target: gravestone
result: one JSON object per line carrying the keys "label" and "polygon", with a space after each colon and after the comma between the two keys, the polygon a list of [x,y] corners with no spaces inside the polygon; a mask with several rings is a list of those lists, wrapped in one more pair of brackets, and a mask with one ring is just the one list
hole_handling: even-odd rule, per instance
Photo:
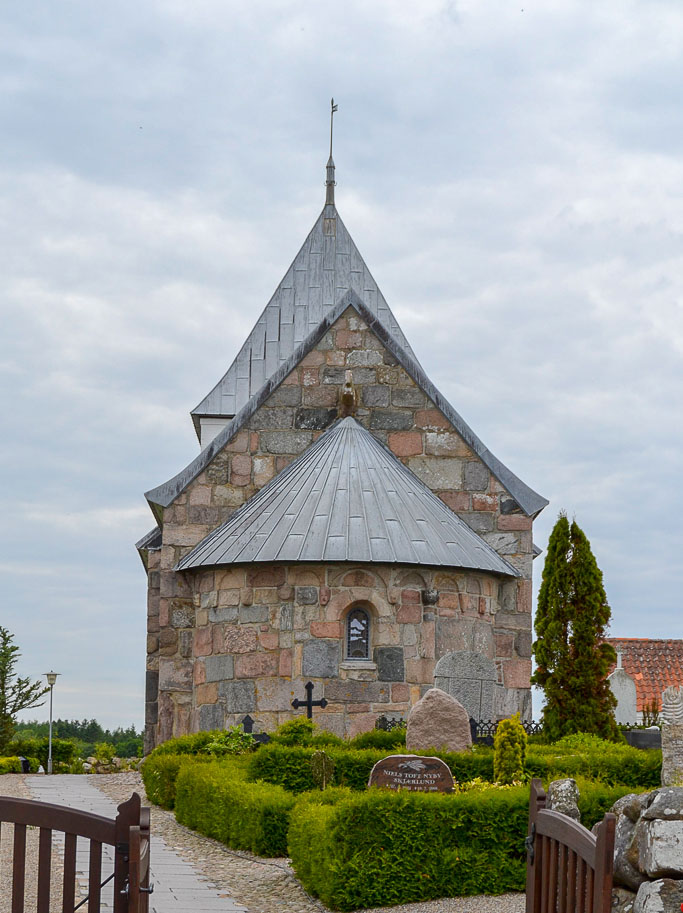
{"label": "gravestone", "polygon": [[634,681],[628,673],[621,666],[622,654],[617,651],[617,667],[607,678],[611,690],[617,700],[617,705],[615,709],[615,719],[618,724],[634,724],[637,720],[637,705],[636,686]]}
{"label": "gravestone", "polygon": [[438,758],[413,755],[393,755],[381,760],[374,765],[367,785],[399,790],[434,792],[452,792],[454,788],[453,776],[447,765]]}
{"label": "gravestone", "polygon": [[662,694],[661,726],[662,748],[662,765],[661,780],[662,786],[683,786],[683,687],[669,687]]}
{"label": "gravestone", "polygon": [[470,716],[477,720],[490,720],[494,718],[494,697],[497,685],[497,671],[495,662],[477,653],[463,651],[446,653],[436,664],[434,676],[434,686],[446,692],[462,704]]}
{"label": "gravestone", "polygon": [[437,688],[432,688],[413,706],[408,716],[406,734],[406,749],[422,751],[436,748],[456,752],[471,749],[472,741],[468,713],[461,703],[445,692]]}

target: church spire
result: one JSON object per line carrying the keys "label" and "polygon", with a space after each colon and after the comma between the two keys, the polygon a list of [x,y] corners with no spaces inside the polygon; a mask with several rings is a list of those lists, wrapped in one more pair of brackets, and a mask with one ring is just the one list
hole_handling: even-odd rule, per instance
{"label": "church spire", "polygon": [[335,205],[334,192],[334,188],[336,183],[335,178],[335,164],[332,156],[333,140],[333,118],[334,114],[338,109],[338,105],[334,103],[333,97],[331,100],[330,126],[330,153],[326,168],[327,175],[326,180],[326,205]]}

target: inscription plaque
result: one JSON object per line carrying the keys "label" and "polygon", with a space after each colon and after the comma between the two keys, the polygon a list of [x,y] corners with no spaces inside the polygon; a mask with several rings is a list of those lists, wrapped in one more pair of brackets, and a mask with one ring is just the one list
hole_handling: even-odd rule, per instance
{"label": "inscription plaque", "polygon": [[434,792],[452,792],[454,788],[454,781],[450,770],[446,764],[438,758],[413,755],[393,755],[380,760],[374,765],[367,785],[399,790]]}

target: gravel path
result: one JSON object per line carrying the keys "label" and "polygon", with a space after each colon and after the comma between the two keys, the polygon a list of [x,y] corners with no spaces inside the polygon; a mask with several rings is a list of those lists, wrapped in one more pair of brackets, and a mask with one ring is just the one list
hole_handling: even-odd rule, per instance
{"label": "gravel path", "polygon": [[[294,876],[288,859],[263,860],[248,853],[230,850],[217,841],[200,835],[177,823],[173,813],[151,806],[151,832],[160,834],[167,844],[219,889],[247,907],[251,913],[326,913],[326,908],[318,901],[308,896]],[[524,913],[526,896],[522,893],[493,896],[446,898],[428,902],[380,908],[362,913],[412,913]],[[118,802],[128,799],[134,790],[141,795],[144,804],[148,804],[139,773],[89,776],[89,780],[106,795]]]}

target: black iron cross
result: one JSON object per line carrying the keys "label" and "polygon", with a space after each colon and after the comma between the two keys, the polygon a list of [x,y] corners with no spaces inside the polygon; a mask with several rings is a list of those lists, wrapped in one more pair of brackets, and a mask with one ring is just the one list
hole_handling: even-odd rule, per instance
{"label": "black iron cross", "polygon": [[312,710],[314,706],[318,706],[322,708],[326,707],[328,703],[324,697],[322,699],[314,701],[312,698],[314,686],[312,682],[309,681],[305,686],[307,696],[305,701],[301,701],[297,698],[292,701],[292,706],[296,709],[305,706],[307,711],[307,717],[312,720]]}

